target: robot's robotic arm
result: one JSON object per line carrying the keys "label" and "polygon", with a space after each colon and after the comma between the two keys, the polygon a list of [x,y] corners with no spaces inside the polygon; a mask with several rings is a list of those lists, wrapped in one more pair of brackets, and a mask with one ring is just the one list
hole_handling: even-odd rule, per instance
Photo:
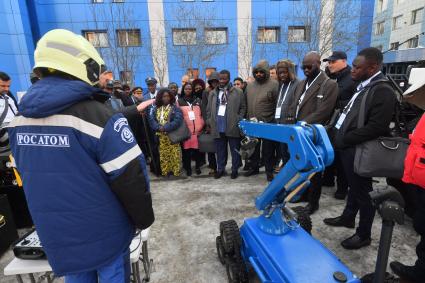
{"label": "robot's robotic arm", "polygon": [[292,199],[296,199],[309,184],[309,179],[317,172],[323,171],[325,167],[332,163],[334,156],[333,149],[323,125],[309,125],[304,122],[299,122],[294,125],[285,125],[251,122],[243,120],[239,124],[241,129],[247,136],[266,139],[287,144],[290,155],[290,159],[275,178],[257,198],[255,203],[258,210],[263,211],[270,209],[273,205],[278,204],[283,205]]}

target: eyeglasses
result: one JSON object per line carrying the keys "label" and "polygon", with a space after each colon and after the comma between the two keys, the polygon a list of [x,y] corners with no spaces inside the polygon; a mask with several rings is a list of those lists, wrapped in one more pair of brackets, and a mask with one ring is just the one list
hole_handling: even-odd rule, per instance
{"label": "eyeglasses", "polygon": [[304,70],[307,69],[311,69],[314,67],[311,65],[303,65],[300,67]]}

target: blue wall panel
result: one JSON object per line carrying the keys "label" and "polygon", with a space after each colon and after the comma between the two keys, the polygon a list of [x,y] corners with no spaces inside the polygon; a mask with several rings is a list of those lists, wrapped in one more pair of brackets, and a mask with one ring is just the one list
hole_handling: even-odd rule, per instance
{"label": "blue wall panel", "polygon": [[[5,29],[0,33],[2,62],[1,69],[12,75],[14,81],[12,91],[25,90],[29,85],[28,77],[33,61],[34,43],[44,34],[51,29],[60,28],[68,29],[80,34],[85,30],[89,30],[106,28],[111,19],[107,17],[96,23],[93,16],[93,9],[101,9],[110,5],[111,0],[106,0],[100,4],[90,4],[90,0],[2,0],[0,4],[0,23]],[[176,12],[180,6],[193,7],[197,18],[206,17],[210,23],[211,27],[228,27],[228,43],[220,47],[223,52],[211,60],[206,67],[214,67],[218,70],[228,69],[234,78],[238,73],[237,1],[220,0],[212,1],[200,1],[165,0],[163,6],[166,23],[166,33],[169,80],[180,83],[181,77],[187,70],[180,64],[178,56],[180,47],[173,45],[172,36],[172,28],[185,27],[184,18]],[[287,42],[287,26],[304,24],[297,13],[302,7],[304,1],[293,1],[253,0],[251,4],[252,18],[253,65],[261,59],[267,59],[271,64],[275,64],[279,59],[288,58],[299,64],[301,60],[300,55],[290,51],[295,48],[306,50],[306,43],[291,43],[290,48]],[[139,48],[140,55],[134,75],[135,79],[135,84],[144,86],[145,77],[154,75],[150,44],[150,38],[148,6],[146,1],[136,0],[126,0],[126,4],[132,12],[134,21],[134,28],[140,29],[142,44]],[[355,0],[361,12],[361,17],[346,27],[350,29],[367,29],[365,35],[349,53],[350,62],[361,48],[369,45],[374,3],[374,0]],[[278,43],[262,44],[257,42],[257,30],[259,26],[280,26],[280,38]],[[110,67],[113,63],[107,54],[107,49],[101,49],[101,53],[105,55],[105,60]],[[198,38],[202,38],[204,31],[199,25],[197,29]],[[200,70],[200,77],[205,78],[204,70]],[[112,8],[117,10],[119,3],[114,3]],[[316,27],[312,26],[312,35],[316,34]],[[196,68],[201,66],[192,66]]]}

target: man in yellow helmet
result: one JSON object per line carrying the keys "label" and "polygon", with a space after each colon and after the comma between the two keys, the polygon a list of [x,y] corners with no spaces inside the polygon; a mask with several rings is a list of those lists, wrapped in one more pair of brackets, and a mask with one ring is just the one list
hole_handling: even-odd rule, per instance
{"label": "man in yellow helmet", "polygon": [[42,79],[31,87],[21,101],[19,114],[9,126],[11,148],[23,180],[23,184],[30,211],[48,259],[56,275],[65,277],[65,283],[101,282],[129,282],[129,246],[136,229],[144,229],[150,226],[154,220],[148,177],[144,157],[134,137],[127,120],[121,113],[114,113],[104,103],[110,96],[96,87],[101,73],[105,70],[103,61],[94,47],[83,37],[66,30],[52,30],[44,35],[36,46],[34,72]]}

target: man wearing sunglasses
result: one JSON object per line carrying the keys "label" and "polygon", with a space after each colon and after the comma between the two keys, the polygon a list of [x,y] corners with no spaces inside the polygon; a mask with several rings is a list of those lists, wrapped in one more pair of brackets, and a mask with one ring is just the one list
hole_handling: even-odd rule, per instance
{"label": "man wearing sunglasses", "polygon": [[[249,119],[255,118],[260,121],[268,123],[277,123],[274,117],[278,97],[279,85],[277,81],[270,78],[270,68],[268,62],[262,59],[253,69],[253,75],[255,79],[253,82],[248,83],[246,90],[247,102],[248,108],[247,115]],[[262,157],[264,161],[268,181],[272,181],[274,176],[273,175],[274,166],[275,162],[273,157],[275,150],[278,145],[276,142],[270,140],[262,139]],[[258,144],[250,160],[250,170],[245,173],[246,177],[259,174],[260,154],[261,143]]]}
{"label": "man wearing sunglasses", "polygon": [[[332,80],[320,69],[321,61],[320,55],[316,52],[309,52],[304,58],[302,64],[303,73],[306,77],[302,82],[298,84],[295,90],[294,101],[292,105],[290,113],[296,121],[304,121],[310,124],[320,124],[325,125],[329,120],[334,110],[338,94],[338,86],[336,82]],[[319,201],[321,193],[321,182],[322,176],[318,172],[311,180],[311,184],[307,192],[309,204],[306,207],[307,211],[311,214],[318,210],[319,206]]]}

